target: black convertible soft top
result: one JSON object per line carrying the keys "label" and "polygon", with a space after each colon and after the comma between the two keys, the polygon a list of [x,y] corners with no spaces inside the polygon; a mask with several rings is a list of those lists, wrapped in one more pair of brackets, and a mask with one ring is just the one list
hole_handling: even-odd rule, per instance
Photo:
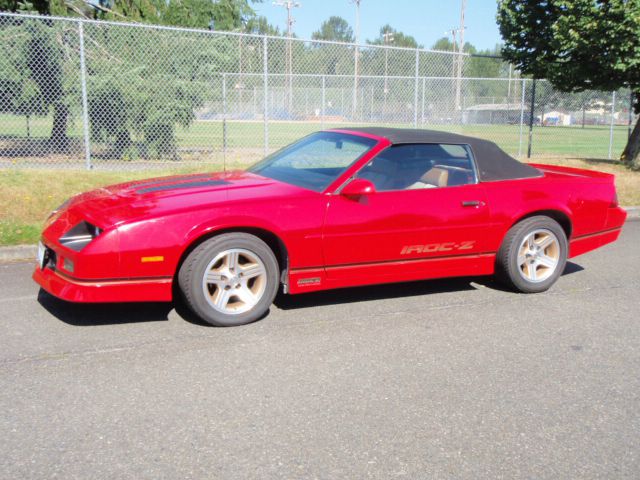
{"label": "black convertible soft top", "polygon": [[340,130],[365,133],[385,138],[393,144],[409,144],[432,143],[469,145],[473,151],[480,181],[492,181],[538,177],[542,176],[542,172],[531,166],[520,162],[509,155],[491,141],[463,135],[434,130],[389,128],[383,127],[363,127],[361,128],[341,128]]}

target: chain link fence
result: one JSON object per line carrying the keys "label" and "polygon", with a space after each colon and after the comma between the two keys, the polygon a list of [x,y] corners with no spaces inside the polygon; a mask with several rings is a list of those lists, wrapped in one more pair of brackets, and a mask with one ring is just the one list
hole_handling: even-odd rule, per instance
{"label": "chain link fence", "polygon": [[498,59],[386,46],[359,45],[132,24],[0,13],[0,167],[95,168],[115,170],[198,164],[244,166],[306,134],[320,129],[356,125],[377,125],[445,130],[491,139],[516,157],[551,155],[611,158],[622,152],[632,120],[629,91],[570,94],[558,92],[546,82],[522,79]]}

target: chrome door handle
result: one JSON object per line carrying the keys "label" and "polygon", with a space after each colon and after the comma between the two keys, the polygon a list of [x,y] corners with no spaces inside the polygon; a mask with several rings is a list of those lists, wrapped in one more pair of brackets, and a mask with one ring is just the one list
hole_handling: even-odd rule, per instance
{"label": "chrome door handle", "polygon": [[480,207],[485,205],[486,204],[482,201],[478,200],[471,200],[469,201],[462,201],[462,206],[465,207]]}

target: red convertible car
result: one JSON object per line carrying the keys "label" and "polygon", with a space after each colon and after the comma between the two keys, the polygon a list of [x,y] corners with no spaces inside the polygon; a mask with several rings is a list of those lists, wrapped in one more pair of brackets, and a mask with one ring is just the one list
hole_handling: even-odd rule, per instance
{"label": "red convertible car", "polygon": [[289,294],[353,286],[457,276],[495,275],[518,292],[540,292],[548,289],[563,272],[566,260],[618,239],[627,212],[618,207],[613,175],[558,166],[528,165],[516,161],[490,141],[437,131],[376,128],[330,130],[314,133],[275,153],[245,171],[169,177],[110,186],[73,197],[51,215],[44,228],[34,280],[51,294],[71,302],[171,301],[178,290],[193,311],[209,323],[223,326],[244,324],[263,317],[280,287]]}

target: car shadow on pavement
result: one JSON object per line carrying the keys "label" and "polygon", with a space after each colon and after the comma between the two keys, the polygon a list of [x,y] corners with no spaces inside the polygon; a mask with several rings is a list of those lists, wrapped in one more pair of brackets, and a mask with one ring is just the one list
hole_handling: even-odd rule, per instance
{"label": "car shadow on pavement", "polygon": [[287,295],[279,293],[274,302],[277,307],[284,310],[367,301],[417,296],[433,294],[477,289],[472,284],[473,278],[456,278],[452,279],[426,280],[411,282],[385,284],[346,288],[292,295]]}
{"label": "car shadow on pavement", "polygon": [[65,302],[49,294],[41,289],[38,294],[37,301],[52,315],[64,323],[75,326],[93,326],[160,321],[167,321],[169,312],[173,309],[173,304],[168,302],[120,303],[112,303],[86,304]]}
{"label": "car shadow on pavement", "polygon": [[[274,301],[275,306],[283,310],[289,310],[366,301],[379,300],[461,291],[476,290],[474,283],[493,289],[507,292],[512,291],[499,283],[491,276],[426,280],[412,282],[385,284],[347,288],[294,295],[285,295],[280,292]],[[210,325],[199,318],[184,304],[178,292],[174,291],[175,302],[108,303],[88,304],[64,302],[41,289],[36,300],[52,315],[64,323],[75,326],[93,326],[162,321],[167,321],[169,313],[174,309],[181,318],[192,324],[209,327]],[[584,270],[581,266],[568,261],[563,274],[567,275]]]}
{"label": "car shadow on pavement", "polygon": [[564,271],[562,275],[563,276],[569,275],[578,272],[582,271],[585,269],[583,267],[577,264],[570,261],[567,261]]}
{"label": "car shadow on pavement", "polygon": [[[506,292],[513,292],[513,290],[499,282],[494,276],[484,276],[473,279],[474,282],[491,289]],[[565,268],[562,274],[564,276],[585,270],[582,266],[569,261],[567,261]]]}
{"label": "car shadow on pavement", "polygon": [[[277,295],[274,303],[279,309],[286,310],[376,300],[380,300],[460,291],[477,290],[475,283],[491,289],[509,292],[513,291],[504,286],[492,276],[483,276],[481,277],[467,277],[426,280],[411,282],[384,284],[359,287],[354,287],[293,295],[286,295],[281,292]],[[567,262],[563,275],[567,275],[584,270],[584,268],[572,262]]]}

